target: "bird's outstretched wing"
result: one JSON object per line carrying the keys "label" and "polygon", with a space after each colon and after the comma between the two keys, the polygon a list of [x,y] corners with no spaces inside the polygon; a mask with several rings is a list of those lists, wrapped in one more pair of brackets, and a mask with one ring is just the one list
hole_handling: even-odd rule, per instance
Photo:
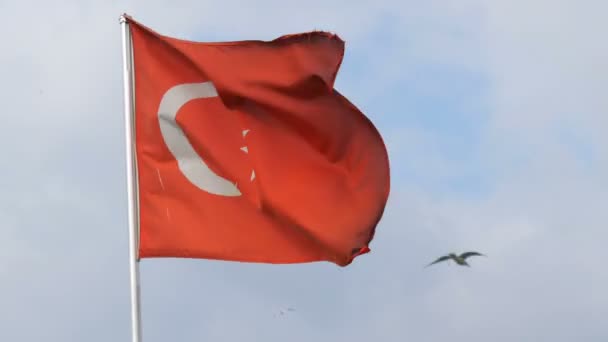
{"label": "bird's outstretched wing", "polygon": [[429,264],[426,266],[424,267],[428,267],[434,264],[450,259],[451,258],[448,255],[440,257],[433,262]]}
{"label": "bird's outstretched wing", "polygon": [[473,251],[471,252],[466,252],[461,254],[460,257],[464,259],[465,259],[472,256],[484,256],[486,255],[477,252],[473,252]]}

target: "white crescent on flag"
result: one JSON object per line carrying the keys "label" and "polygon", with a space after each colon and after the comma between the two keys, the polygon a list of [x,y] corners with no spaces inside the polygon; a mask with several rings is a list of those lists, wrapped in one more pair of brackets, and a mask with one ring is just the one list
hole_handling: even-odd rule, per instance
{"label": "white crescent on flag", "polygon": [[211,82],[204,82],[202,83],[192,83],[176,85],[168,90],[163,96],[161,100],[158,112],[161,134],[168,148],[177,161],[179,169],[189,181],[200,189],[212,194],[223,196],[241,196],[241,193],[235,184],[213,172],[194,149],[188,140],[183,131],[176,122],[176,116],[180,108],[188,102],[195,99],[215,97],[219,95]]}

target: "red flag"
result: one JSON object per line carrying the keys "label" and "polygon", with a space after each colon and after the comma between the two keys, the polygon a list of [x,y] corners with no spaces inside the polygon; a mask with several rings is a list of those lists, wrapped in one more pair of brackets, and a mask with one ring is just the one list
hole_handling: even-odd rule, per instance
{"label": "red flag", "polygon": [[320,32],[284,36],[272,41],[248,41],[209,43],[183,40],[161,35],[130,18],[134,68],[135,131],[139,216],[139,257],[181,257],[269,263],[293,263],[328,261],[343,266],[350,264],[357,255],[368,252],[375,228],[382,216],[389,193],[389,166],[387,153],[381,137],[373,125],[355,106],[333,89],[334,81],[343,58],[344,42],[336,35]]}

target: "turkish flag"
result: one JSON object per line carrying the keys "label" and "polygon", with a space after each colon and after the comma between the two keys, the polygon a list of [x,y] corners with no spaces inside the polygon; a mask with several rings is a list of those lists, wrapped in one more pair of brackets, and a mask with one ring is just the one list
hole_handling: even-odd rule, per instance
{"label": "turkish flag", "polygon": [[350,264],[356,256],[367,252],[376,227],[382,216],[389,194],[389,161],[382,138],[371,122],[352,104],[332,87],[343,56],[345,43],[336,35],[320,32],[284,36],[271,41],[247,41],[212,43],[189,41],[161,35],[128,17],[132,36],[135,116],[134,120],[139,220],[139,258],[180,257],[279,264],[327,261],[343,266]]}

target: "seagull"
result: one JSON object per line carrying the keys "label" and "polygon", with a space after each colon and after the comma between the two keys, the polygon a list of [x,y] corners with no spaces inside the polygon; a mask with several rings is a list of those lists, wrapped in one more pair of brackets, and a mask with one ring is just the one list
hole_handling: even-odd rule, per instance
{"label": "seagull", "polygon": [[294,312],[295,310],[294,308],[290,307],[289,307],[285,310],[280,310],[280,314],[283,315],[287,312],[286,311],[290,312]]}
{"label": "seagull", "polygon": [[[289,307],[285,309],[279,309],[278,315],[279,314],[281,316],[285,315],[288,312],[294,312],[296,311],[295,308],[291,307]],[[276,318],[276,313],[275,316]]]}
{"label": "seagull", "polygon": [[466,252],[459,255],[454,254],[456,253],[451,253],[447,255],[438,258],[438,259],[426,266],[427,267],[437,263],[451,259],[455,261],[458,265],[471,267],[470,266],[466,261],[467,258],[473,256],[486,256],[482,254],[477,252]]}

